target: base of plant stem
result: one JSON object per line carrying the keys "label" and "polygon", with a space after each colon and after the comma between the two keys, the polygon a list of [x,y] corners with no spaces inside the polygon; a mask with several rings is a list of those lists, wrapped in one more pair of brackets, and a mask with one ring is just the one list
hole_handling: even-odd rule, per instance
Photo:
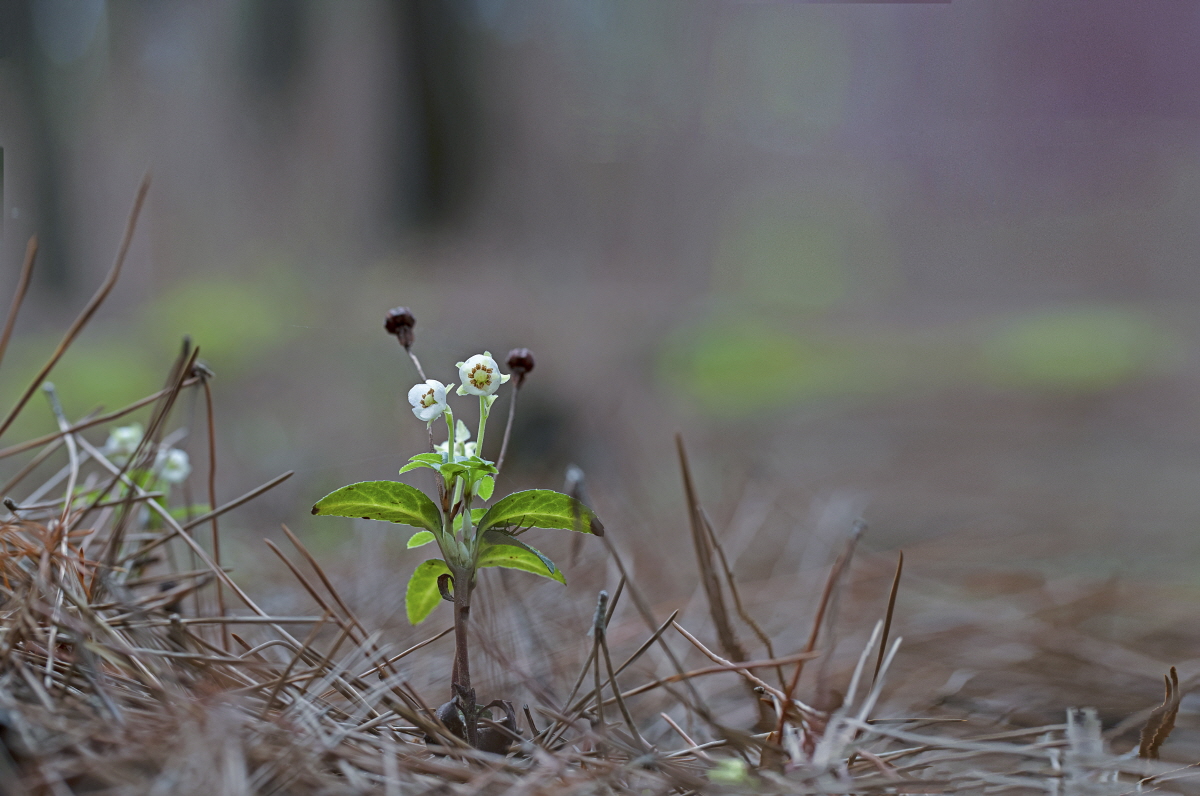
{"label": "base of plant stem", "polygon": [[451,696],[461,711],[464,723],[465,740],[473,747],[477,747],[478,737],[478,722],[475,692],[471,686],[467,631],[469,622],[471,585],[469,575],[456,570],[453,581],[454,585],[455,656],[452,674]]}
{"label": "base of plant stem", "polygon": [[[510,751],[514,743],[523,740],[517,725],[515,709],[510,701],[498,699],[480,707],[473,691],[465,695],[459,694],[436,710],[436,717],[451,734],[467,742],[474,748],[491,753],[503,755]],[[490,708],[499,707],[504,711],[504,716],[498,720],[493,720]],[[427,744],[432,746],[443,745],[437,738],[427,735],[425,739]],[[468,728],[471,723],[475,724],[476,735],[473,743],[468,738]],[[467,708],[469,704],[473,713],[473,722],[468,717]],[[485,725],[480,727],[481,718]]]}

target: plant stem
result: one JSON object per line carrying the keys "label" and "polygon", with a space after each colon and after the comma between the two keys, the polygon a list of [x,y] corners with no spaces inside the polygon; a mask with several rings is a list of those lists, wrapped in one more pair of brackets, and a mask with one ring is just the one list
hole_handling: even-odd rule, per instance
{"label": "plant stem", "polygon": [[453,413],[448,407],[443,413],[448,429],[447,451],[446,462],[451,464],[455,461],[454,457],[455,445],[455,423]]}
{"label": "plant stem", "polygon": [[477,727],[475,693],[471,686],[467,637],[473,573],[456,567],[453,572],[454,580],[454,606],[455,656],[452,677],[452,698],[458,699],[464,715],[466,729],[467,741],[472,747],[477,747]]}
{"label": "plant stem", "polygon": [[484,458],[484,451],[483,446],[485,429],[489,413],[489,405],[488,396],[480,396],[480,417],[477,436],[476,447],[476,453],[479,457]]}
{"label": "plant stem", "polygon": [[[435,477],[439,488],[439,495],[441,499],[443,512],[447,517],[447,527],[445,531],[449,538],[453,538],[453,524],[450,516],[455,500],[452,496],[453,492],[455,479],[445,480],[439,472]],[[454,461],[453,455],[455,444],[455,423],[453,413],[448,407],[443,413],[443,417],[447,424],[448,430],[446,464]],[[430,432],[430,449],[434,452],[433,436]]]}
{"label": "plant stem", "polygon": [[514,387],[509,406],[507,421],[496,466],[498,475],[503,466],[505,460],[515,416],[516,405],[520,387],[520,380]]}
{"label": "plant stem", "polygon": [[411,350],[410,346],[405,348],[407,354],[415,367],[421,380],[426,382],[427,378],[421,364],[415,353]]}

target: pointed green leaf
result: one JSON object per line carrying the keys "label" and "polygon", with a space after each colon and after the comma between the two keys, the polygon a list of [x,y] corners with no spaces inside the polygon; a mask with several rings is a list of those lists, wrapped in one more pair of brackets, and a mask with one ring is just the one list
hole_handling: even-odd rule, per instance
{"label": "pointed green leaf", "polygon": [[453,463],[447,463],[441,465],[437,468],[445,480],[449,483],[455,476],[467,471],[467,467],[461,464]]}
{"label": "pointed green leaf", "polygon": [[411,624],[416,625],[423,621],[437,606],[442,599],[437,583],[439,577],[450,572],[444,561],[435,558],[424,562],[416,568],[408,583],[405,600],[407,616]]}
{"label": "pointed green leaf", "polygon": [[476,489],[476,494],[483,500],[489,500],[493,494],[495,483],[494,477],[490,476],[486,476],[478,482]]}
{"label": "pointed green leaf", "polygon": [[483,546],[499,546],[503,545],[515,547],[525,550],[535,555],[542,563],[552,576],[559,571],[553,561],[535,548],[505,532],[496,530],[485,531],[483,538]]}
{"label": "pointed green leaf", "polygon": [[419,531],[409,538],[406,548],[411,549],[422,546],[434,541],[435,537],[430,531]]}
{"label": "pointed green leaf", "polygon": [[442,463],[444,459],[443,455],[439,453],[429,452],[418,454],[410,457],[410,462],[421,462],[438,465]]}
{"label": "pointed green leaf", "polygon": [[438,467],[423,461],[412,461],[402,467],[399,471],[401,475],[407,472],[420,468],[427,468],[435,470],[438,470]]}
{"label": "pointed green leaf", "polygon": [[482,474],[495,474],[498,472],[493,462],[475,455],[467,458],[457,460],[471,469],[477,471]]}
{"label": "pointed green leaf", "polygon": [[404,483],[389,481],[371,481],[353,484],[340,488],[321,499],[311,510],[314,515],[344,516],[385,521],[417,527],[432,531],[440,529],[440,514],[434,502],[421,491]]}
{"label": "pointed green leaf", "polygon": [[481,530],[510,527],[531,527],[572,530],[599,535],[603,535],[603,526],[593,512],[586,506],[572,497],[550,490],[527,490],[508,495],[492,506],[480,521],[479,526]]}
{"label": "pointed green leaf", "polygon": [[488,532],[481,542],[476,568],[499,567],[517,569],[546,577],[565,584],[565,577],[549,559],[539,552],[510,536],[496,532]]}

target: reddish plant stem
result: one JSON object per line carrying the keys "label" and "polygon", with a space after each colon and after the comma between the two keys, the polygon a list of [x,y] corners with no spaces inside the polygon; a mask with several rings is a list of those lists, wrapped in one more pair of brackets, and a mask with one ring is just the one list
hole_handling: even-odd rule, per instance
{"label": "reddish plant stem", "polygon": [[470,573],[456,569],[453,573],[454,583],[454,606],[455,656],[452,674],[452,698],[458,699],[463,712],[466,729],[467,741],[472,747],[477,747],[477,723],[475,695],[471,685],[469,665],[468,628],[472,586]]}

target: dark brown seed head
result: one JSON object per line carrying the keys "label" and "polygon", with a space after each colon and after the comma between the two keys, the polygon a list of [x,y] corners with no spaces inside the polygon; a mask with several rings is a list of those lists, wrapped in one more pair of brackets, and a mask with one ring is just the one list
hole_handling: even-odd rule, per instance
{"label": "dark brown seed head", "polygon": [[407,349],[412,345],[414,340],[413,329],[415,325],[415,319],[411,311],[406,307],[399,307],[389,310],[385,319],[385,328],[388,333],[396,336],[401,344]]}
{"label": "dark brown seed head", "polygon": [[518,348],[510,351],[507,358],[506,363],[511,372],[517,377],[517,387],[521,387],[527,374],[531,372],[535,366],[535,360],[531,351],[527,348]]}

